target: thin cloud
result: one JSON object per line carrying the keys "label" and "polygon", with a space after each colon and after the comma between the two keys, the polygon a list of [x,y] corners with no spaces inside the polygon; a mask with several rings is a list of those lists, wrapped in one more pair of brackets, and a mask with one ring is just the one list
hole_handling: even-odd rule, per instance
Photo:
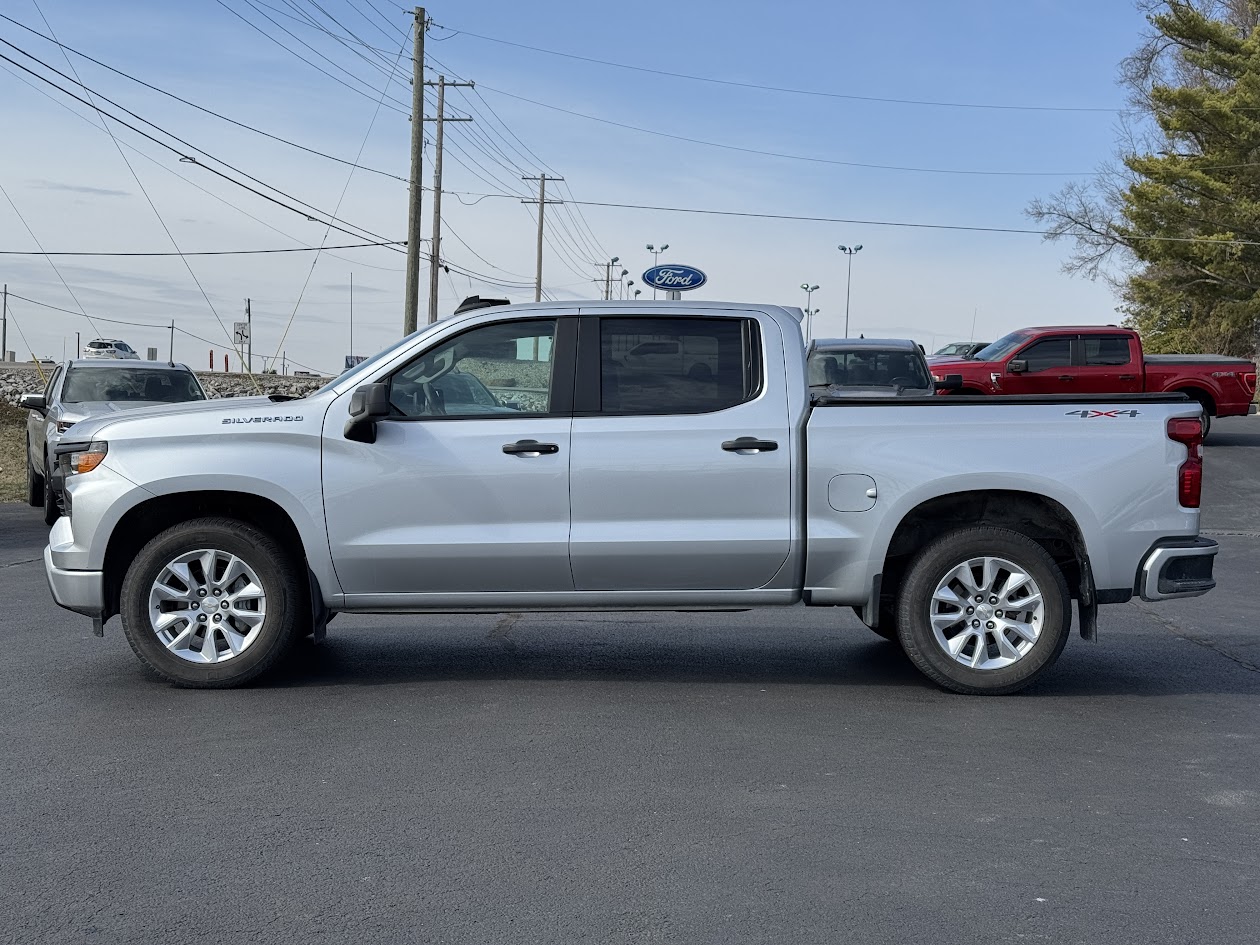
{"label": "thin cloud", "polygon": [[93,196],[110,197],[120,197],[131,196],[131,192],[127,191],[70,184],[54,181],[39,179],[27,180],[27,185],[32,188],[68,192]]}

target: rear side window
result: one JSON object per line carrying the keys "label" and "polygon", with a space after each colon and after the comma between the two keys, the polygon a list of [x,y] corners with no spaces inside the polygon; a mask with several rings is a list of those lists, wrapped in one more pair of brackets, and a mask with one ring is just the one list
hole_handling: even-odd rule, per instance
{"label": "rear side window", "polygon": [[600,320],[600,378],[601,412],[607,414],[694,414],[721,410],[750,400],[758,392],[760,355],[756,322],[750,319],[678,317],[674,318],[604,318]]}
{"label": "rear side window", "polygon": [[1069,337],[1047,339],[1032,344],[1020,353],[1019,358],[1027,361],[1027,371],[1032,372],[1057,367],[1064,367],[1072,365],[1071,341]]}
{"label": "rear side window", "polygon": [[1125,336],[1104,336],[1102,337],[1087,337],[1083,339],[1084,355],[1085,366],[1120,366],[1130,363],[1131,357],[1129,338]]}

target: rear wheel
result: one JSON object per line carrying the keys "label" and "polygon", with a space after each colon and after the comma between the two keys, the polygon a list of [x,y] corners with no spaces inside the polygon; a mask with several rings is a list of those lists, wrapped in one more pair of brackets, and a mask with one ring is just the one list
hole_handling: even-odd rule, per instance
{"label": "rear wheel", "polygon": [[121,609],[125,634],[131,647],[142,662],[160,676],[180,686],[196,688],[227,688],[242,685],[273,667],[307,628],[304,578],[298,564],[268,533],[232,519],[208,518],[183,523],[163,531],[143,548],[127,570],[122,589]]}
{"label": "rear wheel", "polygon": [[898,606],[898,636],[908,656],[924,674],[948,690],[966,694],[1007,694],[1028,686],[1056,661],[1066,642],[1071,626],[1070,595],[1060,569],[1041,545],[1012,530],[990,527],[958,529],[931,542],[913,560],[904,580]]}

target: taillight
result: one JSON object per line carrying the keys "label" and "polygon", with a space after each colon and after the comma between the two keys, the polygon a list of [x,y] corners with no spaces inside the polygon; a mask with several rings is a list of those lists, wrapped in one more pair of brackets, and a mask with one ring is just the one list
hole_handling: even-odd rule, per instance
{"label": "taillight", "polygon": [[1255,396],[1257,385],[1257,375],[1255,372],[1242,375],[1245,386],[1253,398]]}
{"label": "taillight", "polygon": [[1187,508],[1198,508],[1200,504],[1203,472],[1202,455],[1203,432],[1201,419],[1169,419],[1167,426],[1167,435],[1171,440],[1187,445],[1187,458],[1178,469],[1178,499],[1181,506]]}

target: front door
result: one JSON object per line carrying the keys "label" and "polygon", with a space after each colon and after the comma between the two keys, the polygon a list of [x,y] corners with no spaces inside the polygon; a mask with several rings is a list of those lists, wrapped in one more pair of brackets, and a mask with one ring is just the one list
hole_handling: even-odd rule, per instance
{"label": "front door", "polygon": [[1025,361],[1025,371],[1013,374],[1009,369],[1001,376],[1001,392],[1005,394],[1026,394],[1033,395],[1056,394],[1069,394],[1077,392],[1077,370],[1073,365],[1073,336],[1064,335],[1044,338],[1028,345],[1012,356],[1011,361],[1020,360]]}
{"label": "front door", "polygon": [[536,318],[485,323],[437,344],[389,376],[392,417],[377,423],[376,443],[348,441],[342,432],[348,414],[349,392],[337,400],[327,413],[324,438],[324,490],[329,539],[337,575],[346,595],[404,595],[573,590],[568,558],[571,400],[576,319]]}
{"label": "front door", "polygon": [[774,321],[743,316],[684,316],[648,318],[582,317],[572,442],[570,554],[575,587],[585,591],[755,589],[770,583],[787,559],[791,542],[791,448],[782,337]]}

